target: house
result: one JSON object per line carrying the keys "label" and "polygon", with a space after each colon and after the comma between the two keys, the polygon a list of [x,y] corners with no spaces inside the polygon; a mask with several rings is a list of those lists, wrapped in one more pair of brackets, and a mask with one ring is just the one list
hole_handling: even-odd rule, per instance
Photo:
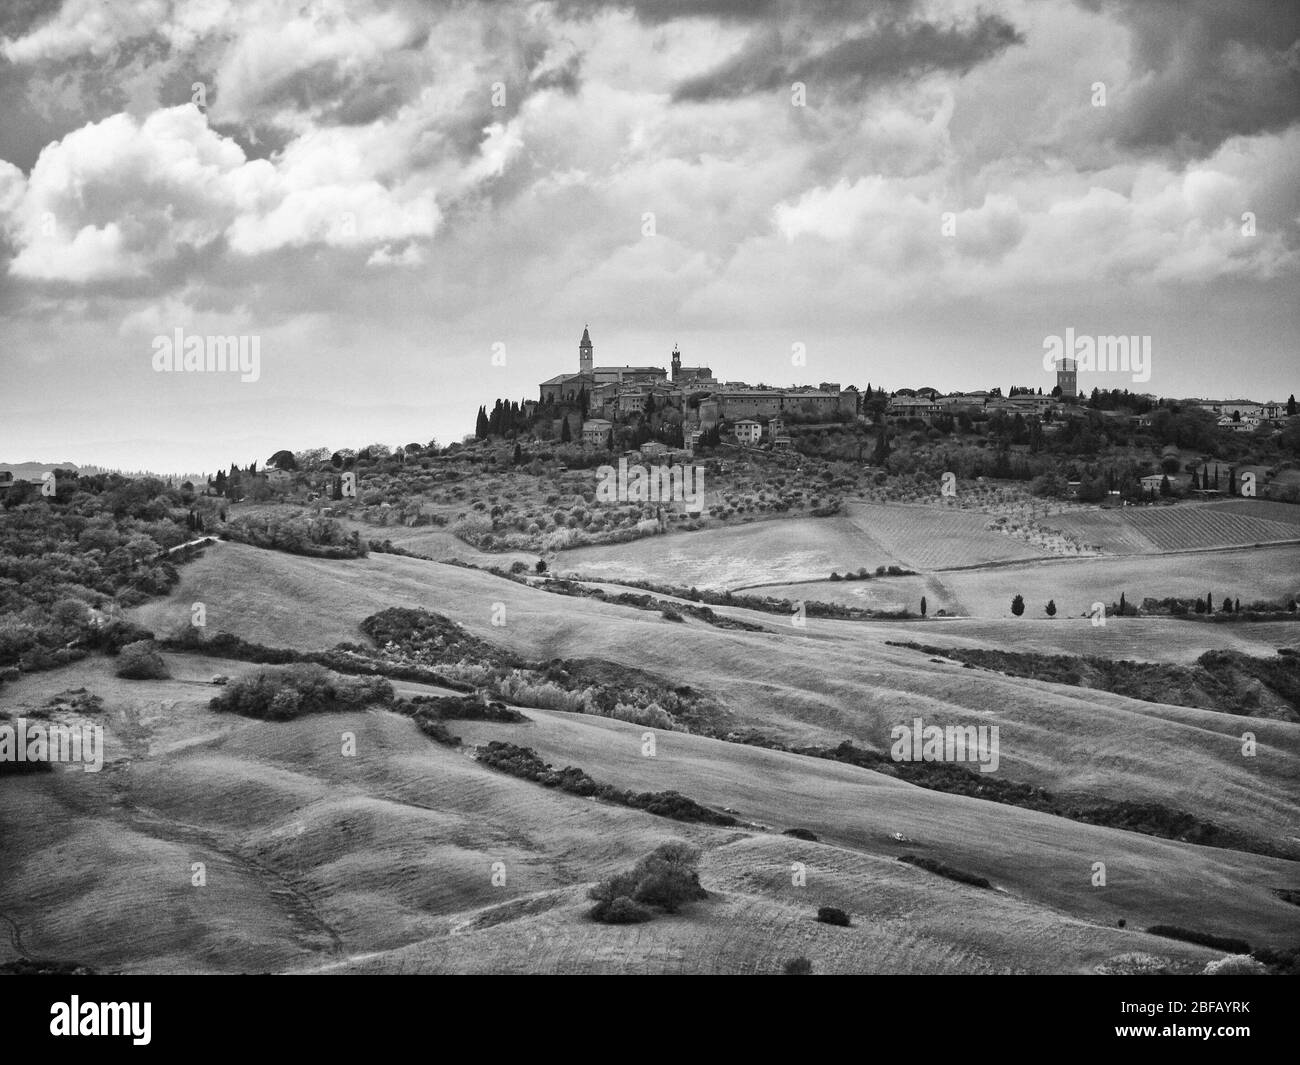
{"label": "house", "polygon": [[890,417],[927,419],[939,412],[940,408],[937,402],[929,398],[898,396],[890,399],[886,409],[886,414]]}
{"label": "house", "polygon": [[642,458],[647,460],[662,459],[667,453],[669,449],[667,445],[657,441],[649,441],[639,446],[639,450]]}
{"label": "house", "polygon": [[1238,432],[1250,432],[1259,428],[1262,423],[1258,416],[1251,414],[1240,414],[1236,416],[1225,414],[1217,419],[1216,425],[1220,428]]}
{"label": "house", "polygon": [[581,432],[583,444],[599,447],[606,446],[610,438],[613,423],[605,419],[588,419],[583,423]]}
{"label": "house", "polygon": [[1159,492],[1162,484],[1166,477],[1165,473],[1145,476],[1140,479],[1141,486],[1144,491]]}
{"label": "house", "polygon": [[756,444],[761,436],[761,424],[753,419],[742,419],[734,424],[733,430],[738,441],[742,444]]}
{"label": "house", "polygon": [[784,421],[780,418],[773,418],[769,420],[766,429],[766,433],[769,439],[773,439],[780,436],[785,435],[785,426]]}

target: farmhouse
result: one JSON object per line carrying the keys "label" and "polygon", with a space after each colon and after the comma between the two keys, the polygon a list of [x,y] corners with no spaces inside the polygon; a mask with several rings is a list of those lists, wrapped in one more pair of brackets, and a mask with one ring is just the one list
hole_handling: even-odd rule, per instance
{"label": "farmhouse", "polygon": [[759,441],[761,434],[761,426],[759,422],[749,419],[744,419],[735,423],[733,427],[737,440],[742,444],[754,444]]}
{"label": "farmhouse", "polygon": [[603,446],[608,442],[613,423],[605,419],[589,419],[582,424],[582,440],[584,444],[595,446]]}

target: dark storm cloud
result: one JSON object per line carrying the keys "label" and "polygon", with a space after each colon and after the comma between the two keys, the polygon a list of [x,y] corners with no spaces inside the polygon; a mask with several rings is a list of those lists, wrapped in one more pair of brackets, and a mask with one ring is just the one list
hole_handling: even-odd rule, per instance
{"label": "dark storm cloud", "polygon": [[997,15],[981,14],[969,23],[942,26],[912,18],[885,18],[867,31],[854,34],[820,51],[809,47],[798,34],[774,27],[755,34],[736,56],[707,73],[679,85],[674,95],[680,100],[700,101],[789,86],[793,80],[804,81],[812,89],[818,82],[865,86],[939,70],[961,73],[997,55],[1011,45],[1023,43],[1024,37],[1008,22]]}
{"label": "dark storm cloud", "polygon": [[1148,79],[1133,86],[1131,97],[1112,100],[1120,123],[1119,142],[1134,147],[1176,148],[1185,154],[1207,155],[1229,137],[1284,129],[1300,119],[1300,2],[1271,0],[1077,0],[1083,7],[1115,17],[1133,32],[1133,77]]}
{"label": "dark storm cloud", "polygon": [[15,38],[26,35],[42,23],[53,17],[60,9],[63,0],[6,0],[0,7],[0,37]]}

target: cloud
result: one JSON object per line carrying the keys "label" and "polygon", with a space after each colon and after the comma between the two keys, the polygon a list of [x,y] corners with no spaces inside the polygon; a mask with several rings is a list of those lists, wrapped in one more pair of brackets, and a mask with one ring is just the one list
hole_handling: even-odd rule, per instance
{"label": "cloud", "polygon": [[818,37],[797,27],[774,23],[754,33],[738,53],[711,71],[683,81],[674,92],[678,100],[700,101],[789,87],[795,81],[805,82],[813,94],[825,86],[863,88],[937,71],[962,73],[1025,40],[1010,22],[1000,16],[981,12],[968,21],[941,25],[887,11],[874,18],[866,29],[851,28]]}
{"label": "cloud", "polygon": [[1118,116],[1118,140],[1126,146],[1140,148],[1171,148],[1186,154],[1206,154],[1232,136],[1285,129],[1300,120],[1300,5],[1272,0],[1078,0],[1083,7],[1115,17],[1130,28],[1132,36],[1132,79],[1126,90],[1110,101]]}
{"label": "cloud", "polygon": [[187,105],[156,112],[141,123],[122,113],[88,125],[44,149],[26,181],[12,167],[0,172],[0,199],[4,228],[18,251],[9,265],[11,275],[34,280],[87,282],[147,276],[183,256],[225,240],[234,253],[252,255],[315,242],[344,247],[433,235],[441,218],[431,190],[414,183],[383,185],[367,159],[338,132],[299,141],[274,161],[248,160],[235,142],[211,129],[197,108]]}

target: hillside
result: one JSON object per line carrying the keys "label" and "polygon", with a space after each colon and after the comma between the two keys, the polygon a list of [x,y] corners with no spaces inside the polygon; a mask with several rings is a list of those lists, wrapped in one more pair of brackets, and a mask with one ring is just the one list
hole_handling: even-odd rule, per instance
{"label": "hillside", "polygon": [[[869,771],[690,736],[663,735],[655,759],[642,758],[639,727],[536,710],[519,727],[458,723],[467,743],[508,736],[558,764],[577,764],[635,787],[674,787],[769,829],[692,827],[540,788],[486,769],[461,753],[428,742],[404,719],[382,711],[274,724],[211,715],[193,663],[171,655],[176,676],[141,699],[86,665],[20,683],[20,701],[84,678],[105,688],[113,764],[95,778],[65,772],[8,781],[0,828],[7,868],[0,906],[32,955],[79,957],[100,967],[130,971],[627,972],[773,972],[788,956],[808,956],[818,971],[955,972],[1087,971],[1119,954],[1143,950],[1197,969],[1216,952],[1143,934],[1135,929],[1159,922],[1198,925],[1212,908],[1217,933],[1283,940],[1294,912],[1268,890],[1286,881],[1289,863],[1078,825],[991,804],[926,792]],[[674,917],[630,929],[593,925],[584,918],[587,885],[672,837],[703,847],[702,880],[714,897]],[[997,890],[979,891],[896,862],[903,850],[927,853],[990,877]],[[839,905],[854,915],[854,929],[832,929],[811,920],[819,905]],[[1101,858],[1112,872],[1105,891],[1090,887],[1091,863]],[[822,842],[809,843],[777,834],[793,824],[816,831]],[[357,736],[356,758],[338,758],[338,736],[348,730]],[[807,885],[791,884],[791,862],[807,866]],[[193,862],[205,863],[206,885],[192,887]],[[504,862],[505,885],[491,883],[496,862]],[[80,872],[88,863],[103,872],[93,883]],[[912,838],[905,848],[888,837],[896,830]]]}
{"label": "hillside", "polygon": [[[450,722],[462,748],[435,745],[406,718],[380,709],[272,723],[218,715],[206,708],[217,672],[236,678],[258,667],[191,653],[167,653],[173,680],[119,681],[102,655],[4,685],[0,705],[10,716],[37,710],[63,691],[84,687],[103,698],[110,765],[99,775],[64,772],[4,780],[0,857],[9,869],[0,902],[25,951],[132,971],[767,972],[802,954],[821,972],[1083,972],[1135,950],[1198,970],[1215,952],[1142,934],[1147,925],[1171,924],[1283,946],[1293,937],[1295,910],[1274,892],[1293,885],[1292,863],[1257,853],[1204,847],[911,785],[888,772],[657,728],[655,757],[642,756],[644,725],[528,708],[523,725]],[[1300,725],[1250,718],[1259,754],[1241,758],[1242,717],[964,667],[891,642],[1022,649],[1038,639],[1078,648],[1100,638],[1117,658],[1140,630],[1145,652],[1164,662],[1184,660],[1189,636],[1217,642],[1224,631],[1258,654],[1278,627],[1196,625],[1165,619],[1124,619],[1097,631],[1081,620],[859,622],[811,618],[799,629],[786,617],[732,606],[714,609],[759,627],[753,632],[550,592],[465,567],[383,554],[334,561],[221,542],[182,567],[175,592],[132,609],[132,619],[163,635],[188,622],[192,603],[205,603],[209,632],[227,631],[269,646],[313,650],[366,641],[361,621],[394,605],[438,612],[470,636],[526,660],[603,660],[606,676],[668,677],[717,703],[719,732],[810,748],[843,743],[888,753],[892,725],[913,721],[1000,726],[999,777],[1077,801],[1148,803],[1251,838],[1254,848],[1300,857],[1294,817],[1300,790]],[[701,880],[714,897],[675,916],[632,928],[594,925],[585,918],[589,885],[676,837],[702,847]],[[683,824],[506,776],[473,760],[473,747],[499,738],[630,791],[677,791],[710,809],[735,811],[739,829]],[[993,891],[962,885],[896,861],[910,852],[991,881]],[[854,913],[854,928],[834,929],[811,920],[820,904]],[[207,886],[191,887],[192,862],[205,862]],[[807,886],[791,885],[792,862],[807,866]],[[1090,883],[1095,861],[1109,870],[1104,890]],[[397,682],[398,694],[438,693],[420,684]],[[342,736],[356,735],[356,756],[339,757]],[[812,831],[819,843],[780,835],[793,826]],[[505,862],[506,886],[493,886],[493,862]]]}

